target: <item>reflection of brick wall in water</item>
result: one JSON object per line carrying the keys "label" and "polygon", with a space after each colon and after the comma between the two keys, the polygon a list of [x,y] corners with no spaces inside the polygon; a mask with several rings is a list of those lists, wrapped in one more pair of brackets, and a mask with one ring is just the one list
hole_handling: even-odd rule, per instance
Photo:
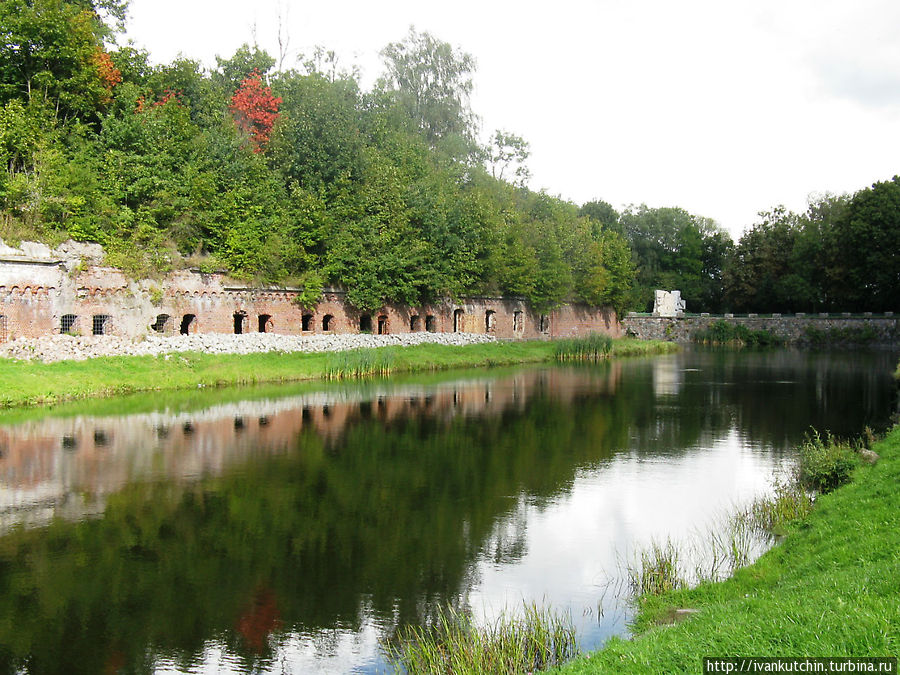
{"label": "reflection of brick wall in water", "polygon": [[[330,394],[323,392],[278,400],[246,401],[183,414],[146,413],[119,417],[50,418],[0,428],[0,530],[21,522],[40,525],[56,513],[76,517],[101,511],[104,497],[131,482],[158,479],[190,481],[221,474],[256,455],[304,451],[299,444],[300,433],[311,429],[325,440],[337,442],[347,428],[359,419],[375,419],[387,425],[414,415],[447,422],[460,415],[498,416],[507,411],[521,411],[533,395],[547,395],[566,403],[581,391],[584,375],[563,369],[524,371],[505,378],[472,379],[433,386],[389,386],[362,395]],[[602,385],[613,394],[621,372],[621,364],[611,363]],[[42,517],[32,517],[42,508]]]}
{"label": "reflection of brick wall in water", "polygon": [[338,289],[326,290],[315,308],[301,308],[295,301],[298,294],[294,288],[246,288],[221,275],[186,271],[173,273],[163,281],[131,281],[118,269],[94,266],[68,269],[63,261],[0,258],[0,341],[65,332],[82,335],[111,334],[134,337],[149,334],[270,332],[295,335],[331,333],[343,334],[367,331],[375,333],[448,332],[485,333],[501,338],[519,339],[581,335],[596,331],[620,337],[624,332],[612,310],[575,304],[562,306],[544,315],[532,311],[522,299],[471,296],[456,302],[448,300],[425,306],[386,305],[374,312],[360,312],[344,302],[345,293]]}

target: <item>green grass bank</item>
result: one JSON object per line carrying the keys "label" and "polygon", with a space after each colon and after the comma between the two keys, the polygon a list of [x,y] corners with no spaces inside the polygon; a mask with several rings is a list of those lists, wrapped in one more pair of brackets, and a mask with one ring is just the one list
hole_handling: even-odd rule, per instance
{"label": "green grass bank", "polygon": [[[858,468],[851,483],[820,498],[809,517],[793,525],[784,541],[727,580],[647,598],[642,604],[633,640],[613,638],[602,650],[582,656],[552,672],[568,675],[603,673],[702,673],[702,656],[897,656],[900,649],[900,442],[900,426],[872,448],[882,457],[875,465]],[[700,610],[685,621],[674,626],[660,623],[678,607]]]}
{"label": "green grass bank", "polygon": [[[347,352],[326,353],[266,353],[245,355],[227,354],[182,353],[153,357],[122,356],[52,363],[31,362],[0,359],[0,408],[56,403],[69,400],[151,391],[170,391],[189,388],[299,381],[334,378],[336,369],[346,372],[353,370],[354,364],[345,365]],[[428,344],[409,347],[388,347],[377,350],[387,352],[390,374],[431,371],[470,367],[502,366],[553,361],[556,355],[553,341],[529,341],[525,342],[500,342],[459,346]],[[611,358],[671,352],[675,347],[670,343],[623,339],[613,341]]]}

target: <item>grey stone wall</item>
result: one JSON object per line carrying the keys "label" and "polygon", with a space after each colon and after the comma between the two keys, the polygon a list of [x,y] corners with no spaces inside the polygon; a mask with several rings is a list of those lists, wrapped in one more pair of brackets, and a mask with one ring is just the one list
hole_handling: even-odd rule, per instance
{"label": "grey stone wall", "polygon": [[[693,341],[695,333],[708,329],[714,322],[724,320],[731,324],[741,324],[752,330],[765,330],[789,343],[800,344],[815,343],[817,336],[824,336],[838,342],[878,345],[895,345],[900,343],[900,321],[893,314],[877,315],[814,314],[778,315],[749,315],[736,317],[731,315],[688,315],[676,318],[658,317],[630,313],[621,322],[627,334],[638,338],[670,341],[685,343]],[[854,336],[865,335],[865,340],[853,340]]]}

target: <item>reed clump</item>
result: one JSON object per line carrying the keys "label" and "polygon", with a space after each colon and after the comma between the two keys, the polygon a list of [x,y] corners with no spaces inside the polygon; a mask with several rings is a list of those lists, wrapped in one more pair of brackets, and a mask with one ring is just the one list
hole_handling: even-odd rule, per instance
{"label": "reed clump", "polygon": [[638,598],[649,595],[660,595],[684,586],[684,580],[680,570],[679,560],[681,556],[679,549],[670,539],[664,544],[654,541],[649,547],[641,550],[633,563],[626,565],[626,573],[629,588],[633,597]]}
{"label": "reed clump", "polygon": [[451,608],[439,610],[429,626],[411,626],[401,631],[396,642],[388,647],[388,654],[397,671],[410,675],[443,674],[484,674],[531,673],[555,667],[577,655],[575,629],[570,616],[559,614],[548,608],[527,603],[521,616],[503,614],[494,622],[484,626],[478,625],[468,613]]}
{"label": "reed clump", "polygon": [[557,362],[573,362],[577,361],[592,362],[609,359],[613,346],[613,340],[609,335],[593,333],[583,338],[564,339],[556,341],[554,355]]}
{"label": "reed clump", "polygon": [[702,582],[717,581],[732,575],[736,570],[747,565],[764,550],[769,534],[756,529],[746,512],[740,512],[712,525],[707,530],[675,543],[668,539],[664,544],[654,540],[624,565],[624,576],[631,599],[639,603],[649,597],[664,595],[677,589],[690,587]]}
{"label": "reed clump", "polygon": [[749,507],[746,512],[747,517],[754,527],[761,531],[770,533],[777,536],[785,535],[790,524],[806,518],[812,510],[814,502],[813,496],[799,485],[795,480],[787,480],[783,479],[776,481],[772,495],[758,498]]}
{"label": "reed clump", "polygon": [[325,379],[332,380],[354,379],[365,377],[390,375],[394,367],[395,355],[391,348],[370,348],[368,349],[354,349],[329,353],[324,367]]}

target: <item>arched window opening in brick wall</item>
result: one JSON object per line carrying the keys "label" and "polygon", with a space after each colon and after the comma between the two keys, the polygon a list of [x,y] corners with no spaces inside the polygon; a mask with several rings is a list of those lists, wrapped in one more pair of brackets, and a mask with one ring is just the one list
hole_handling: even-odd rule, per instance
{"label": "arched window opening in brick wall", "polygon": [[244,330],[244,324],[247,317],[246,312],[235,312],[233,316],[234,324],[234,334],[243,334]]}
{"label": "arched window opening in brick wall", "polygon": [[92,320],[92,334],[96,336],[110,334],[111,330],[111,315],[100,314],[102,315],[93,315]]}
{"label": "arched window opening in brick wall", "polygon": [[180,334],[187,335],[193,332],[196,332],[196,315],[192,314],[185,314],[182,319],[180,326]]}
{"label": "arched window opening in brick wall", "polygon": [[167,333],[171,326],[171,317],[167,314],[161,314],[156,317],[155,322],[150,326],[156,333]]}

